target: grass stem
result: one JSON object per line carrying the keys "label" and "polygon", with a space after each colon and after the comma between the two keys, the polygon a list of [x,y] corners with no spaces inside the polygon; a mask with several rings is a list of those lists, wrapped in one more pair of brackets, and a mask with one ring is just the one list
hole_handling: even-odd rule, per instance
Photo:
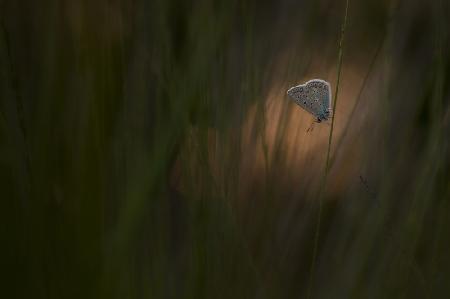
{"label": "grass stem", "polygon": [[307,294],[307,298],[311,298],[312,289],[314,278],[315,268],[316,264],[320,230],[323,205],[323,196],[326,185],[328,175],[330,166],[330,156],[332,139],[336,115],[335,111],[336,111],[339,90],[341,71],[342,67],[343,53],[343,47],[348,15],[349,0],[346,0],[345,12],[344,16],[344,20],[341,27],[341,32],[339,42],[338,56],[337,79],[335,91],[335,98],[333,104],[333,114],[329,136],[328,141],[327,154],[324,174],[320,185],[319,194],[319,204],[318,219],[317,221],[314,239],[313,258],[312,256],[310,275],[308,286]]}

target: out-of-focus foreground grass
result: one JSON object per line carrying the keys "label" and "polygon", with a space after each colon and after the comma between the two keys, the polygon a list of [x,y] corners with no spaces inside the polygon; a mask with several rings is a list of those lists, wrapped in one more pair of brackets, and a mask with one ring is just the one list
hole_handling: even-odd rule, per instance
{"label": "out-of-focus foreground grass", "polygon": [[[335,87],[340,33],[346,1],[239,0],[220,1],[156,0],[39,1],[0,1],[0,137],[1,298],[305,298],[309,287],[313,298],[446,298],[450,292],[450,216],[449,3],[445,0],[350,1],[339,93],[331,151],[331,168],[326,183],[322,183],[330,126],[318,123],[312,132],[305,132],[313,118],[286,98],[287,88],[313,78],[326,79]],[[318,216],[318,190],[323,190],[323,207],[316,259],[312,261]]]}

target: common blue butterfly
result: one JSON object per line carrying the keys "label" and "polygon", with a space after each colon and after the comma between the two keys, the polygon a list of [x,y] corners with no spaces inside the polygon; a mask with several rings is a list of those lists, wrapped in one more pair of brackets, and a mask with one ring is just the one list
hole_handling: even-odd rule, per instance
{"label": "common blue butterfly", "polygon": [[288,90],[287,93],[298,105],[310,113],[313,114],[317,121],[320,122],[324,120],[328,120],[331,116],[332,111],[331,104],[331,88],[329,83],[323,80],[319,79],[314,79],[309,81],[304,84],[293,87]]}

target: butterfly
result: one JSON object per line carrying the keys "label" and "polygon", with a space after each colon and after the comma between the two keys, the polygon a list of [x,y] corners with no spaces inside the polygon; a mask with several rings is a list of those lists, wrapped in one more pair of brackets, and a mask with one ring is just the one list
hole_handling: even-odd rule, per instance
{"label": "butterfly", "polygon": [[297,104],[315,117],[317,122],[321,122],[330,118],[332,113],[331,102],[331,88],[329,83],[323,80],[319,79],[313,79],[301,85],[295,86],[289,89],[287,93]]}

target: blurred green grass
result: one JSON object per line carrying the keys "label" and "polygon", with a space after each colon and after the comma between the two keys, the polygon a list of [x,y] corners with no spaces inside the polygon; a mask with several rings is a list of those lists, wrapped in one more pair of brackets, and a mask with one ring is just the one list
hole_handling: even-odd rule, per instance
{"label": "blurred green grass", "polygon": [[[339,36],[346,1],[179,1],[175,0],[93,1],[5,1],[0,2],[1,27],[0,38],[0,155],[2,296],[12,298],[306,298],[319,205],[317,197],[326,156],[329,127],[324,124],[308,134],[304,133],[312,118],[286,99],[285,89],[313,77],[322,77],[335,86]],[[323,206],[311,298],[446,298],[449,291],[450,264],[449,211],[450,188],[449,135],[449,9],[447,1],[365,1],[350,1],[335,131],[332,142],[330,170],[323,194]]]}

